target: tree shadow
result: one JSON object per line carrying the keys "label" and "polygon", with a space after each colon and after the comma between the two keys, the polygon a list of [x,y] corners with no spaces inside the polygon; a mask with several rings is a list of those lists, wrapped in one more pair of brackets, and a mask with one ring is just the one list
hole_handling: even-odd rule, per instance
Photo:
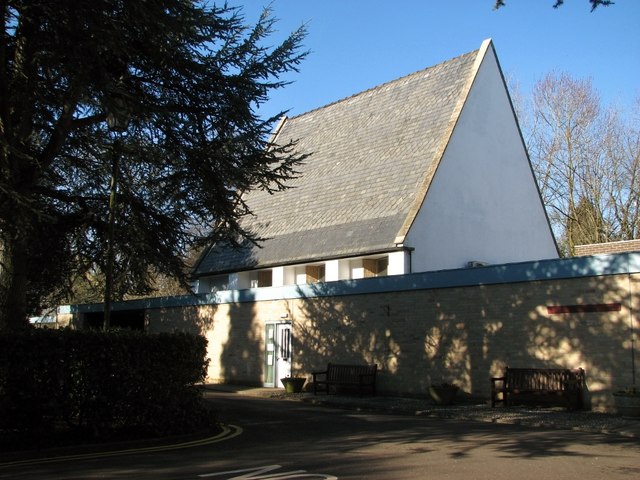
{"label": "tree shadow", "polygon": [[[612,388],[633,383],[632,360],[634,312],[638,311],[638,277],[628,274],[586,277],[583,263],[578,261],[525,263],[524,277],[532,281],[501,283],[494,280],[504,274],[506,281],[513,273],[513,266],[488,267],[473,275],[489,274],[495,282],[480,285],[362,294],[365,282],[394,283],[391,279],[380,278],[346,282],[319,283],[299,289],[300,320],[295,323],[294,333],[304,355],[300,360],[300,368],[307,372],[321,369],[328,362],[377,363],[380,369],[378,383],[380,391],[402,395],[425,394],[430,384],[455,381],[468,396],[487,399],[490,391],[489,377],[501,375],[505,366],[543,368],[585,368],[587,375],[587,407],[592,397],[600,403],[607,401]],[[612,271],[624,271],[625,256],[613,256],[597,261],[607,261]],[[547,307],[581,305],[567,312],[557,313]],[[613,306],[613,311],[600,311],[601,306]],[[424,281],[416,277],[416,284]]]}
{"label": "tree shadow", "polygon": [[246,301],[225,304],[217,307],[222,310],[221,315],[216,315],[216,325],[218,332],[207,331],[211,344],[216,346],[210,353],[219,362],[217,379],[218,383],[241,383],[247,385],[262,386],[264,355],[263,325],[260,317],[257,313],[253,290],[245,290],[244,295]]}
{"label": "tree shadow", "polygon": [[537,262],[313,284],[271,290],[265,289],[220,292],[221,297],[207,296],[176,306],[148,310],[147,321],[155,331],[180,329],[206,335],[209,341],[210,382],[262,385],[265,378],[265,326],[267,322],[291,321],[293,326],[293,371],[310,379],[311,372],[325,369],[327,362],[367,364],[379,364],[378,391],[385,394],[425,396],[431,384],[454,382],[460,386],[463,397],[486,400],[490,394],[490,377],[502,375],[505,367],[562,368],[584,368],[587,376],[585,405],[610,406],[612,390],[632,384],[634,380],[634,340],[638,327],[637,312],[640,308],[640,274],[632,272],[630,255],[607,256]]}
{"label": "tree shadow", "polygon": [[205,336],[208,342],[209,367],[207,381],[214,383],[240,384],[257,386],[262,384],[263,358],[263,335],[253,290],[226,291],[172,298],[169,306],[158,308],[148,308],[145,313],[149,332],[182,331]]}

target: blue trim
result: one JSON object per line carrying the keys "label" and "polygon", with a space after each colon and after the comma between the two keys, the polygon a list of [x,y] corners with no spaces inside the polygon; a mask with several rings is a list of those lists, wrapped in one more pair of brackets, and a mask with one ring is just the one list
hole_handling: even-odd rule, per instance
{"label": "blue trim", "polygon": [[[340,296],[431,289],[473,286],[588,277],[619,274],[640,273],[640,252],[631,252],[618,254],[545,260],[471,268],[416,273],[403,275],[339,281],[304,285],[293,285],[242,290],[221,291],[216,293],[143,299],[114,303],[113,310],[132,310],[237,303],[332,296]],[[103,304],[85,304],[72,306],[72,312],[82,313],[103,311]]]}

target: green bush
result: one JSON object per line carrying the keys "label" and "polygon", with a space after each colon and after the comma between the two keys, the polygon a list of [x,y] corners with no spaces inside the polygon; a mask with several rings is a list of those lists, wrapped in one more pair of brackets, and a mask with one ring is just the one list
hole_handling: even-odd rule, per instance
{"label": "green bush", "polygon": [[103,332],[63,330],[33,330],[22,333],[0,333],[0,431],[11,434],[48,435],[53,431],[61,428],[98,437],[111,436],[114,432],[133,431],[156,435],[163,435],[193,431],[209,420],[197,383],[204,381],[208,361],[206,357],[206,341],[204,337],[184,333],[152,334],[130,331]]}

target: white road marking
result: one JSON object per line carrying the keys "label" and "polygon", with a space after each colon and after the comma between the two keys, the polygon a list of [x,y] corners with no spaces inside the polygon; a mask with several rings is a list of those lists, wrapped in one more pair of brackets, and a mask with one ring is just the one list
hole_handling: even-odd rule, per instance
{"label": "white road marking", "polygon": [[199,477],[204,478],[217,477],[225,475],[243,474],[238,476],[228,476],[225,480],[290,480],[306,478],[312,478],[320,480],[338,480],[338,477],[332,475],[308,473],[304,470],[296,470],[264,475],[266,473],[283,468],[279,465],[270,465],[261,467],[233,470],[214,473],[201,474]]}

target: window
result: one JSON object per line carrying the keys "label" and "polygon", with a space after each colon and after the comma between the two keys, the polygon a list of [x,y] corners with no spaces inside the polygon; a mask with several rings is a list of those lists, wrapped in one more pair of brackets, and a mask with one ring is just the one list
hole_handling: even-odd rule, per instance
{"label": "window", "polygon": [[307,283],[314,283],[323,282],[325,279],[325,265],[307,265],[305,271],[306,269],[306,277]]}
{"label": "window", "polygon": [[377,258],[367,258],[363,259],[364,277],[366,278],[371,277],[386,276],[388,273],[388,256]]}
{"label": "window", "polygon": [[263,270],[251,272],[250,277],[250,288],[268,287],[272,286],[273,282],[272,277],[272,270]]}
{"label": "window", "polygon": [[265,270],[261,271],[258,271],[258,287],[271,287],[272,285],[272,270]]}

